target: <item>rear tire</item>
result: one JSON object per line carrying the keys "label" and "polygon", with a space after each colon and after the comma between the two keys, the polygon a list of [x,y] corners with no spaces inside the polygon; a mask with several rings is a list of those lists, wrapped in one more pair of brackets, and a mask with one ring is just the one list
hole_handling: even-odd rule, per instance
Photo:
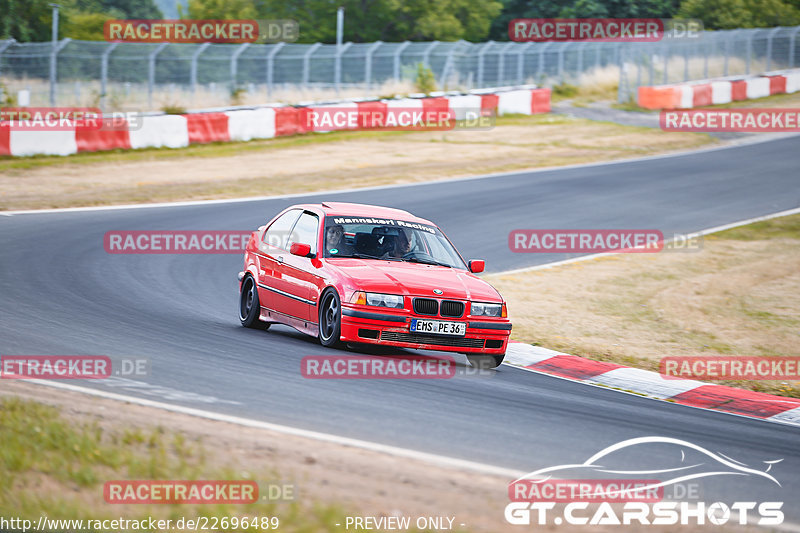
{"label": "rear tire", "polygon": [[240,291],[239,308],[239,316],[242,326],[254,329],[260,329],[267,330],[271,324],[259,321],[260,309],[260,304],[258,296],[257,286],[253,278],[248,275],[243,279]]}
{"label": "rear tire", "polygon": [[319,340],[322,345],[328,347],[333,347],[340,343],[341,333],[341,303],[337,292],[333,289],[329,289],[320,297],[318,324]]}
{"label": "rear tire", "polygon": [[496,355],[492,354],[489,355],[485,354],[467,354],[467,358],[472,366],[479,369],[488,369],[497,367],[504,361],[505,354]]}

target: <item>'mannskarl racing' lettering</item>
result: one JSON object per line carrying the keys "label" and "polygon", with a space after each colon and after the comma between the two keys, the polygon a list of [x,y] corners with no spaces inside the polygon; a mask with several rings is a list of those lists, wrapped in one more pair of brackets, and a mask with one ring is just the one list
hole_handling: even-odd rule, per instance
{"label": "'mannskarl racing' lettering", "polygon": [[366,224],[383,225],[396,226],[406,228],[422,230],[432,234],[436,234],[436,228],[427,225],[399,220],[357,217],[334,217],[333,220],[335,224]]}

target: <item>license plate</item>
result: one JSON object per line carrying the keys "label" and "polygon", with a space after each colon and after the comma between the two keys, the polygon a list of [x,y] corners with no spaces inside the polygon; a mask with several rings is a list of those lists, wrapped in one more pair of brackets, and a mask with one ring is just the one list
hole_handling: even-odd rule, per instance
{"label": "license plate", "polygon": [[412,319],[410,326],[410,331],[416,333],[425,333],[458,336],[465,336],[466,332],[466,323],[431,320]]}

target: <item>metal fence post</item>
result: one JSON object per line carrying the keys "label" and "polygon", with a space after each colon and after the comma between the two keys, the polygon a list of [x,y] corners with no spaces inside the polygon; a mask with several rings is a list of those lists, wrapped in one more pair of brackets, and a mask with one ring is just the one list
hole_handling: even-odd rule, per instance
{"label": "metal fence post", "polygon": [[231,56],[230,72],[231,82],[231,91],[235,91],[237,85],[238,59],[241,54],[249,47],[251,43],[243,43],[235,50]]}
{"label": "metal fence post", "polygon": [[504,72],[504,67],[506,51],[518,43],[513,42],[509,42],[502,49],[499,53],[498,71],[497,80],[498,86],[502,86],[505,79]]}
{"label": "metal fence post", "polygon": [[199,57],[205,49],[207,49],[212,44],[207,42],[200,45],[200,46],[191,57],[190,76],[191,94],[194,95],[196,90],[197,80],[197,64]]}
{"label": "metal fence post", "polygon": [[2,71],[2,60],[1,62],[2,55],[7,48],[16,43],[16,40],[12,38],[4,41],[0,44],[0,74]]}
{"label": "metal fence post", "polygon": [[540,53],[539,54],[539,59],[537,71],[537,83],[542,79],[544,71],[544,55],[545,51],[553,42],[545,42],[539,49]]}
{"label": "metal fence post", "polygon": [[341,77],[341,59],[346,50],[352,45],[352,42],[347,42],[340,47],[338,46],[336,47],[335,70],[334,74],[335,80],[334,79],[336,93],[338,94],[340,89]]}
{"label": "metal fence post", "polygon": [[795,51],[795,43],[798,32],[800,32],[800,26],[795,29],[795,30],[791,35],[790,40],[789,63],[789,67],[792,68],[794,67]]}
{"label": "metal fence post", "polygon": [[583,73],[584,54],[583,49],[590,43],[583,42],[576,45],[578,56],[577,61],[576,76],[577,80]]}
{"label": "metal fence post", "polygon": [[478,89],[483,87],[484,61],[484,55],[488,49],[494,42],[490,40],[482,46],[478,53],[477,85]]}
{"label": "metal fence post", "polygon": [[749,75],[750,73],[752,56],[752,52],[753,32],[748,32],[747,48],[746,65],[746,69],[745,73]]}
{"label": "metal fence post", "polygon": [[[50,60],[50,93],[49,98],[51,107],[56,105],[57,64],[57,54],[73,39],[67,38],[58,43],[53,42]],[[54,24],[57,24],[57,18],[54,18]]]}
{"label": "metal fence post", "polygon": [[725,54],[724,61],[723,74],[726,78],[729,74],[729,60],[731,52],[731,46],[733,39],[733,32],[727,32],[725,46]]}
{"label": "metal fence post", "polygon": [[627,79],[627,72],[625,72],[625,64],[622,50],[618,44],[615,51],[617,65],[619,73],[618,92],[618,103],[624,103],[626,99]]}
{"label": "metal fence post", "polygon": [[767,56],[766,70],[768,73],[771,69],[771,65],[773,45],[773,36],[779,31],[784,28],[776,27],[770,31],[768,35],[767,50],[766,56]]}
{"label": "metal fence post", "polygon": [[309,81],[310,71],[310,58],[311,54],[323,45],[320,43],[316,43],[311,46],[303,56],[303,79],[302,83],[304,88],[308,85]]}
{"label": "metal fence post", "polygon": [[594,67],[597,71],[600,67],[600,59],[602,47],[602,43],[595,43],[595,60]]}
{"label": "metal fence post", "polygon": [[684,81],[688,81],[689,79],[689,47],[686,45],[684,45]]}
{"label": "metal fence post", "polygon": [[400,70],[401,62],[400,58],[402,53],[404,49],[408,47],[412,43],[409,41],[404,41],[397,49],[394,56],[393,61],[393,73],[395,82],[399,82],[401,78]]}
{"label": "metal fence post", "polygon": [[365,60],[365,83],[368,90],[371,88],[372,68],[372,59],[374,52],[384,43],[381,41],[376,41],[372,46],[367,49]]}
{"label": "metal fence post", "polygon": [[103,52],[101,58],[101,92],[100,96],[101,102],[101,108],[105,107],[107,92],[108,64],[109,56],[120,43],[111,43]]}
{"label": "metal fence post", "polygon": [[638,52],[634,58],[636,65],[636,84],[634,88],[636,91],[641,85],[641,80],[642,76],[641,73],[642,69],[641,64],[642,58],[643,56],[641,52]]}
{"label": "metal fence post", "polygon": [[448,53],[442,73],[439,79],[439,85],[446,89],[447,85],[447,80],[450,73],[453,69],[454,59],[456,51],[464,44],[467,42],[463,40],[459,40],[452,46],[450,52]]}
{"label": "metal fence post", "polygon": [[559,43],[558,58],[558,76],[559,84],[563,83],[564,79],[563,73],[564,71],[564,49],[567,43]]}
{"label": "metal fence post", "polygon": [[425,50],[422,57],[423,63],[426,67],[430,68],[430,63],[429,59],[432,51],[440,42],[435,40],[430,43],[430,45]]}
{"label": "metal fence post", "polygon": [[155,50],[149,54],[148,59],[148,106],[151,110],[153,106],[153,94],[155,82],[155,63],[157,55],[169,44],[167,43],[162,43],[157,46]]}
{"label": "metal fence post", "polygon": [[275,56],[286,43],[284,41],[279,43],[275,44],[267,55],[267,74],[266,78],[268,97],[271,97],[273,88],[274,60]]}
{"label": "metal fence post", "polygon": [[524,84],[524,57],[526,52],[531,48],[534,43],[532,42],[528,42],[521,46],[519,50],[518,56],[517,73],[517,80],[520,85]]}

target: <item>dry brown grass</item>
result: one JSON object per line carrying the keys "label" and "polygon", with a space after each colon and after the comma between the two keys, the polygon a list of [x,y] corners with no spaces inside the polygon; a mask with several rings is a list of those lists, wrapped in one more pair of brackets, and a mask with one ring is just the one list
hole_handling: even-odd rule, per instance
{"label": "dry brown grass", "polygon": [[[228,84],[199,85],[193,93],[188,86],[175,84],[157,85],[153,95],[153,107],[148,105],[147,84],[110,84],[103,108],[106,111],[118,110],[145,111],[161,110],[167,107],[177,107],[185,109],[197,109],[241,105],[263,105],[267,103],[278,103],[293,104],[312,101],[324,101],[372,96],[389,97],[417,92],[412,80],[388,81],[372,87],[342,87],[340,91],[328,88],[292,86],[277,86],[269,93],[264,85],[254,86],[252,90],[243,90],[234,95]],[[97,107],[101,105],[101,87],[99,81],[62,81],[57,88],[57,103],[61,106],[86,106]],[[31,93],[31,106],[49,106],[49,85],[47,80],[5,77],[0,80],[14,98],[19,90],[28,89]]]}
{"label": "dry brown grass", "polygon": [[658,130],[600,123],[559,116],[539,116],[500,119],[501,126],[485,131],[415,132],[401,134],[373,132],[338,133],[310,137],[191,147],[183,150],[151,150],[118,154],[89,154],[76,157],[43,159],[39,167],[35,158],[28,167],[16,160],[0,166],[0,210],[22,209],[270,195],[389,184],[423,182],[494,172],[617,159],[694,148],[714,141],[704,134],[662,132]]}
{"label": "dry brown grass", "polygon": [[[719,354],[749,356],[797,356],[800,343],[800,231],[800,217],[794,216],[770,222],[770,227],[783,225],[791,229],[773,237],[767,234],[745,240],[729,233],[706,237],[702,251],[692,253],[622,254],[525,273],[489,276],[490,280],[508,300],[516,339],[595,359],[611,361],[657,371],[659,360],[666,356],[699,356]],[[747,388],[800,396],[800,383],[762,382],[732,383]]]}

